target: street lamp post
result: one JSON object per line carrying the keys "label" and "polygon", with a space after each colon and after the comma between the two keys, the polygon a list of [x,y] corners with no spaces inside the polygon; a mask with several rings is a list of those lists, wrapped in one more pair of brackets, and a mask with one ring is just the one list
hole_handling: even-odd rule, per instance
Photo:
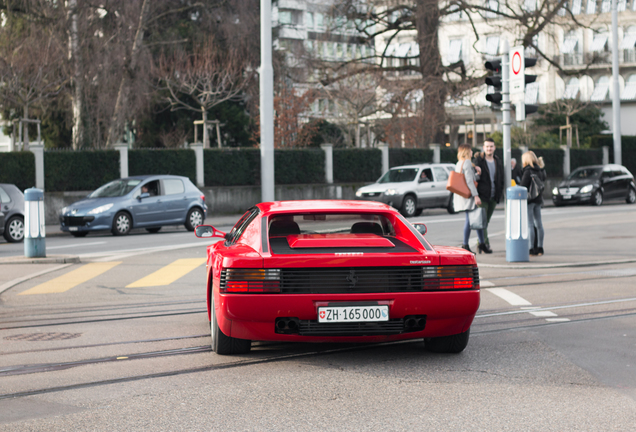
{"label": "street lamp post", "polygon": [[612,0],[611,6],[612,28],[612,59],[613,93],[612,102],[613,126],[614,164],[622,165],[621,139],[620,105],[619,65],[618,54],[618,33],[617,26],[618,16],[617,6],[618,0]]}
{"label": "street lamp post", "polygon": [[273,89],[272,44],[271,0],[261,0],[260,4],[261,8],[261,55],[260,78],[260,139],[261,161],[261,199],[263,202],[270,201],[274,201],[275,197],[274,190],[274,120]]}

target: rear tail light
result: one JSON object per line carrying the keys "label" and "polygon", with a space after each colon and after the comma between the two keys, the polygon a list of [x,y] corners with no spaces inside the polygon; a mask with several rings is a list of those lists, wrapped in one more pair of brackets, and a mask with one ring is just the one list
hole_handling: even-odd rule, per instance
{"label": "rear tail light", "polygon": [[205,195],[201,195],[200,198],[204,203],[205,201]]}
{"label": "rear tail light", "polygon": [[424,267],[423,272],[423,290],[427,291],[442,290],[480,290],[478,270],[476,266],[440,266],[438,267]]}
{"label": "rear tail light", "polygon": [[220,292],[225,293],[280,293],[280,269],[223,269],[220,281]]}

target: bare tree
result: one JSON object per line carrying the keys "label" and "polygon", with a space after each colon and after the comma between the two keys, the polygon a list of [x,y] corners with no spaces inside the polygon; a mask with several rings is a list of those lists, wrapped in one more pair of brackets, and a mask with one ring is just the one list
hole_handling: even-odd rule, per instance
{"label": "bare tree", "polygon": [[161,55],[155,73],[159,80],[160,88],[166,92],[166,99],[172,110],[184,109],[201,113],[204,124],[204,147],[209,148],[209,140],[207,131],[208,111],[212,108],[224,102],[239,99],[253,76],[253,70],[250,71],[244,57],[240,51],[234,49],[222,50],[215,42],[214,38],[209,38],[206,42],[195,47],[192,53],[187,53],[182,50],[177,50],[171,55]]}

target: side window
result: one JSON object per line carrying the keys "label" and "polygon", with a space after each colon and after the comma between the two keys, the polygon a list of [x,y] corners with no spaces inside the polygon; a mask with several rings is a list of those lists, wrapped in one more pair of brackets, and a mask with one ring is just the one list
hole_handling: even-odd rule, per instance
{"label": "side window", "polygon": [[430,168],[426,168],[425,170],[424,168],[420,174],[419,181],[420,183],[425,182],[429,182],[433,181],[433,179],[432,172]]}
{"label": "side window", "polygon": [[185,190],[182,180],[178,179],[164,179],[163,182],[164,191],[164,195],[182,194]]}
{"label": "side window", "polygon": [[444,168],[440,167],[434,167],[433,169],[435,176],[435,181],[447,181],[448,179],[448,174],[446,170]]}
{"label": "side window", "polygon": [[6,192],[1,186],[0,189],[0,203],[6,204],[7,203],[11,202],[11,200],[9,196]]}
{"label": "side window", "polygon": [[235,225],[230,232],[226,244],[229,245],[235,244],[238,241],[245,230],[256,216],[258,216],[259,212],[260,212],[258,208],[253,208],[248,210]]}
{"label": "side window", "polygon": [[140,193],[149,193],[151,197],[152,196],[155,196],[160,195],[159,180],[155,180],[144,184],[141,188]]}

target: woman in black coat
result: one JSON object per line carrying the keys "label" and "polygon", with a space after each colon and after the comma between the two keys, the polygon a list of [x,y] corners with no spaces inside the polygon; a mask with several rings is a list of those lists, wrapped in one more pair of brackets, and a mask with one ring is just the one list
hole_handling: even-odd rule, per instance
{"label": "woman in black coat", "polygon": [[[535,199],[528,199],[527,209],[528,213],[528,223],[530,235],[530,255],[539,256],[543,255],[544,251],[543,249],[544,233],[541,216],[541,207],[543,203],[543,199],[540,193]],[[544,163],[542,158],[538,158],[534,152],[528,151],[522,155],[522,163],[523,167],[522,172],[521,185],[530,191],[532,180],[532,176],[535,174],[542,183],[546,181],[546,174],[544,168]],[[537,230],[537,247],[534,246],[535,226]]]}

